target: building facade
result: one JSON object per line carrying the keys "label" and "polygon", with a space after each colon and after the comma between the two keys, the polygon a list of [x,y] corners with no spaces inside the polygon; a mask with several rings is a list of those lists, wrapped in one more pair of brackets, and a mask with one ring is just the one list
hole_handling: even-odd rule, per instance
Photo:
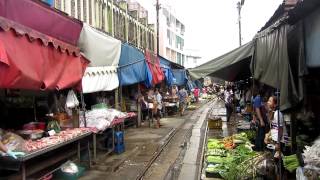
{"label": "building facade", "polygon": [[159,14],[159,54],[169,60],[184,66],[186,58],[186,56],[184,50],[185,39],[184,38],[185,29],[185,25],[175,16],[174,11],[170,6],[161,4],[161,8]]}
{"label": "building facade", "polygon": [[129,11],[129,3],[123,0],[58,0],[54,0],[53,6],[57,9],[62,11],[75,18],[88,24],[97,29],[101,30],[110,35],[124,42],[127,42],[133,45],[142,50],[148,49],[155,52],[156,39],[155,33],[153,28],[147,24],[147,11],[138,11],[140,14],[135,15],[135,10]]}
{"label": "building facade", "polygon": [[202,58],[200,54],[199,50],[193,49],[185,49],[186,57],[184,64],[184,67],[187,68],[193,68],[200,65],[202,62]]}

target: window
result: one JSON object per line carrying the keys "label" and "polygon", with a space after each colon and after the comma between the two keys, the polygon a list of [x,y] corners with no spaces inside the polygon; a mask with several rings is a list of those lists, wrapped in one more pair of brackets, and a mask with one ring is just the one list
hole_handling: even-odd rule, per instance
{"label": "window", "polygon": [[181,65],[182,63],[182,61],[181,54],[177,52],[177,63]]}
{"label": "window", "polygon": [[87,22],[87,7],[88,9],[87,5],[87,1],[85,0],[83,2],[83,21],[86,22]]}
{"label": "window", "polygon": [[78,12],[77,17],[80,21],[81,19],[81,12],[82,14],[81,9],[81,4],[80,0],[77,0],[77,14]]}
{"label": "window", "polygon": [[75,0],[71,0],[71,16],[74,17],[75,17],[75,8],[76,10],[75,4]]}
{"label": "window", "polygon": [[172,44],[172,33],[168,28],[167,30],[167,37],[170,47]]}

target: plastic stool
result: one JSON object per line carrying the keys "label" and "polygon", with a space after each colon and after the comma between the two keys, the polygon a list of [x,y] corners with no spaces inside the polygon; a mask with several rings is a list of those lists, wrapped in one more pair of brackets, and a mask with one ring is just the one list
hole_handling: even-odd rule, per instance
{"label": "plastic stool", "polygon": [[124,152],[125,151],[124,140],[123,132],[122,131],[118,131],[116,132],[115,133],[115,145],[114,152],[118,154],[120,154]]}

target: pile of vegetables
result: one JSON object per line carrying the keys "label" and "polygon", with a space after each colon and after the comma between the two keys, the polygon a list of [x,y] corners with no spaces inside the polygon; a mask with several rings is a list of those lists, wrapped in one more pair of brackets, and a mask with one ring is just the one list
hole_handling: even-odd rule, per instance
{"label": "pile of vegetables", "polygon": [[261,159],[261,155],[253,151],[251,147],[251,143],[250,143],[246,133],[239,133],[241,134],[236,134],[232,136],[227,137],[222,140],[214,139],[210,139],[208,140],[206,156],[207,168],[205,169],[207,173],[211,173],[218,174],[223,178],[229,180],[234,180],[244,178],[251,178],[255,176],[256,169],[255,167],[257,163]]}
{"label": "pile of vegetables", "polygon": [[309,177],[312,176],[320,176],[320,137],[317,137],[319,138],[315,141],[314,142],[312,146],[305,146],[305,149],[302,155],[305,165],[304,167],[305,171],[305,175]]}
{"label": "pile of vegetables", "polygon": [[289,172],[292,172],[296,170],[299,166],[299,162],[297,157],[296,154],[295,154],[288,156],[284,156],[283,160],[284,166]]}

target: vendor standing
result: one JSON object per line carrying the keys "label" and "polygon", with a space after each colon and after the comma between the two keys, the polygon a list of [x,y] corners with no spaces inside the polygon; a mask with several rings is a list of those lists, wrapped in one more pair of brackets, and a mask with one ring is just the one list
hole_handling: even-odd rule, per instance
{"label": "vendor standing", "polygon": [[[270,132],[272,141],[276,144],[276,155],[275,153],[276,159],[280,154],[281,150],[280,147],[283,148],[287,139],[288,139],[288,136],[284,122],[283,114],[279,111],[278,106],[278,101],[276,96],[271,96],[268,101],[268,106],[272,112],[272,115],[270,116],[271,128]],[[278,140],[278,136],[280,136],[279,138]],[[277,141],[280,140],[280,142]]]}
{"label": "vendor standing", "polygon": [[264,147],[264,139],[266,131],[267,124],[268,122],[266,114],[266,111],[262,101],[261,94],[257,88],[255,88],[253,92],[254,92],[253,106],[255,115],[253,121],[257,126],[258,128],[258,130],[255,142],[255,150],[259,151],[263,151]]}

